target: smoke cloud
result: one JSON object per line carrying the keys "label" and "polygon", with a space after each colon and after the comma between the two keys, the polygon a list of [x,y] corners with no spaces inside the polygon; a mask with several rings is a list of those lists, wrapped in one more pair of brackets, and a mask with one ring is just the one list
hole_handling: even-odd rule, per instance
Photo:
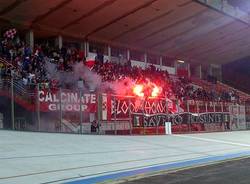
{"label": "smoke cloud", "polygon": [[83,91],[88,92],[98,91],[99,92],[112,92],[113,94],[120,95],[127,95],[131,94],[131,92],[132,88],[135,83],[132,79],[127,77],[125,78],[120,79],[116,81],[108,82],[102,82],[102,76],[98,75],[96,72],[92,71],[82,63],[77,63],[73,65],[73,71],[70,72],[62,71],[57,70],[57,65],[48,61],[47,61],[45,67],[46,65],[47,74],[49,79],[56,79],[63,88],[67,86],[69,86],[74,89],[78,89],[78,83],[79,79],[83,79]]}

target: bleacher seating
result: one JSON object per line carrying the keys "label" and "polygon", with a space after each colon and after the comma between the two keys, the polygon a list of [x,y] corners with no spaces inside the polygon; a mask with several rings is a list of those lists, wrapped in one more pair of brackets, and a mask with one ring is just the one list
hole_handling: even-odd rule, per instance
{"label": "bleacher seating", "polygon": [[[90,69],[101,77],[103,82],[120,81],[126,78],[129,78],[135,82],[144,82],[145,80],[149,80],[162,87],[163,95],[173,99],[185,100],[188,99],[202,100],[223,101],[233,101],[235,102],[248,100],[250,96],[220,82],[216,84],[207,81],[194,78],[189,79],[181,77],[169,75],[166,71],[162,71],[153,65],[149,66],[143,70],[142,68],[135,66],[132,67],[129,60],[125,64],[115,63],[111,61],[102,63],[97,57],[94,66]],[[56,66],[56,70],[59,71],[71,72],[73,70],[73,66],[77,63],[81,63],[86,64],[85,54],[80,50],[72,47],[68,48],[64,47],[60,49],[51,48],[43,45],[36,45],[33,52],[31,50],[29,46],[23,42],[16,43],[14,40],[5,40],[1,45],[1,55],[0,59],[1,67],[1,78],[9,78],[14,77],[15,81],[20,81],[25,86],[35,85],[39,83],[47,83],[50,87],[54,77],[49,76],[45,66],[47,61]]]}

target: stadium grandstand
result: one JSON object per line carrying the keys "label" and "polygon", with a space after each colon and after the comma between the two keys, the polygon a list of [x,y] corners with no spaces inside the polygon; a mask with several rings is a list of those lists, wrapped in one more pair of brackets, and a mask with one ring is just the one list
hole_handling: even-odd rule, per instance
{"label": "stadium grandstand", "polygon": [[[229,132],[250,129],[250,64],[249,45],[250,6],[249,2],[244,0],[104,0],[55,0],[51,1],[37,0],[0,0],[0,129],[39,132],[108,135],[156,135],[219,132]],[[0,176],[0,182],[9,178]]]}

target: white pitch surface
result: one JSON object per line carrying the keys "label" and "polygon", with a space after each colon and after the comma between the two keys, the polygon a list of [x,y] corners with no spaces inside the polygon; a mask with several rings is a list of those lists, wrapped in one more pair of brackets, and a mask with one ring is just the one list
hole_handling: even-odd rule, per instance
{"label": "white pitch surface", "polygon": [[85,177],[89,177],[140,168],[158,164],[164,164],[179,161],[189,160],[209,156],[216,156],[250,150],[250,131],[215,133],[156,136],[118,136],[86,135],[58,134],[46,133],[24,132],[6,131],[1,130],[0,133],[0,184],[25,184],[48,183],[62,183],[66,181],[82,179]]}

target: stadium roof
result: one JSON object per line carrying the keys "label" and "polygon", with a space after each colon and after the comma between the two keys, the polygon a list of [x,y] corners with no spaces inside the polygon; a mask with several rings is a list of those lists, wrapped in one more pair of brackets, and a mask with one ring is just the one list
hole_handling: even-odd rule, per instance
{"label": "stadium roof", "polygon": [[169,56],[200,63],[223,63],[235,60],[249,55],[250,43],[250,30],[247,24],[210,8],[192,0],[46,0],[0,0],[0,16],[1,20],[18,24],[28,28],[31,27],[36,31],[41,32],[66,35],[78,38],[89,39],[111,43],[127,47],[137,48],[158,53]]}

